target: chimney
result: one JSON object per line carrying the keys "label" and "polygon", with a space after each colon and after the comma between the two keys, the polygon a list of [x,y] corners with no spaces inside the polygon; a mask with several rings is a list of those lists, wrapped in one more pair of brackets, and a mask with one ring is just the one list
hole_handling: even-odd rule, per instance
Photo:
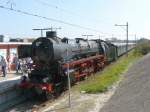
{"label": "chimney", "polygon": [[47,31],[46,34],[47,39],[48,38],[52,38],[57,37],[57,35],[56,31]]}

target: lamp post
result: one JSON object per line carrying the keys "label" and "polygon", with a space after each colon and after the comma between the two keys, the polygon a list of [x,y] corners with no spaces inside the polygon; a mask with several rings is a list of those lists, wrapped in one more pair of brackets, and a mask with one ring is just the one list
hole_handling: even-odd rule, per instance
{"label": "lamp post", "polygon": [[125,26],[126,28],[126,53],[128,57],[128,21],[125,25],[121,25],[115,24],[115,26]]}
{"label": "lamp post", "polygon": [[81,36],[86,36],[87,37],[87,41],[89,36],[95,36],[93,35],[83,35]]}

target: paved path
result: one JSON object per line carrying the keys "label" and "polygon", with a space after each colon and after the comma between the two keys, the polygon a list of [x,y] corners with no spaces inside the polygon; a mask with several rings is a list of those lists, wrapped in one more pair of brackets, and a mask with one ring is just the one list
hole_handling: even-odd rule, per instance
{"label": "paved path", "polygon": [[124,79],[123,80],[120,84],[114,95],[112,97],[101,110],[100,112],[150,112],[150,54],[148,54],[136,64],[132,67],[129,70],[125,75]]}

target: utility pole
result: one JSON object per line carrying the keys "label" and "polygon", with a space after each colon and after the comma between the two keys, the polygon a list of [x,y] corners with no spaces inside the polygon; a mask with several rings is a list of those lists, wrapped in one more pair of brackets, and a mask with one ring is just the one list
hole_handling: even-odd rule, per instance
{"label": "utility pole", "polygon": [[37,31],[41,31],[41,37],[43,37],[43,30],[50,30],[48,29],[42,28],[44,29],[31,29]]}
{"label": "utility pole", "polygon": [[126,28],[127,32],[126,34],[127,36],[126,45],[126,49],[127,53],[126,51],[128,57],[128,21],[126,24]]}
{"label": "utility pole", "polygon": [[[67,72],[68,84],[69,96],[69,103],[68,101],[69,105],[70,110],[71,108],[71,84],[70,79],[69,66],[69,62],[67,58]],[[68,58],[68,49],[66,49],[66,54]]]}
{"label": "utility pole", "polygon": [[52,30],[50,31],[61,29],[61,27],[57,28],[56,28],[50,27],[52,28],[48,28],[36,29],[31,29],[34,30],[38,31],[36,30],[41,31],[41,37],[43,37],[43,31],[46,30]]}
{"label": "utility pole", "polygon": [[86,36],[87,38],[88,47],[90,48],[90,45],[88,41],[88,37],[91,36],[95,36],[93,35],[83,35],[81,36]]}
{"label": "utility pole", "polygon": [[106,37],[103,35],[99,35],[99,40],[102,40],[102,37]]}
{"label": "utility pole", "polygon": [[93,36],[95,35],[83,35],[81,36],[86,36],[87,38],[88,41],[88,37]]}
{"label": "utility pole", "polygon": [[125,26],[126,28],[126,54],[128,58],[128,21],[125,25],[121,25],[115,24],[115,26]]}
{"label": "utility pole", "polygon": [[59,30],[63,28],[59,27],[58,28],[54,27],[56,28],[53,27],[49,28],[45,28],[52,31],[56,30],[56,32],[59,28]]}
{"label": "utility pole", "polygon": [[135,47],[137,43],[136,33],[135,36]]}
{"label": "utility pole", "polygon": [[16,5],[13,0],[8,0],[7,3],[8,4],[10,4],[10,8],[13,9],[13,6],[17,6]]}

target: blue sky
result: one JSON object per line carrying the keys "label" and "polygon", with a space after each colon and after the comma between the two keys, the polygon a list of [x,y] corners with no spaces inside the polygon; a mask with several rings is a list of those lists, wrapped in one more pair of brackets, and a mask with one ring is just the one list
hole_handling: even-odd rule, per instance
{"label": "blue sky", "polygon": [[[40,36],[40,32],[36,31],[32,31],[33,28],[45,28],[53,26],[54,27],[62,27],[62,29],[58,31],[59,36],[62,37],[74,38],[79,37],[83,34],[92,34],[96,36],[90,38],[97,38],[100,34],[102,39],[107,38],[111,38],[112,36],[116,37],[120,39],[125,39],[125,27],[117,27],[113,24],[126,24],[127,20],[129,23],[129,38],[133,40],[136,33],[138,38],[143,37],[150,38],[150,15],[149,10],[150,12],[150,5],[149,7],[150,1],[148,0],[12,0],[10,1],[16,4],[12,7],[15,9],[18,9],[43,16],[60,20],[71,23],[98,30],[100,32],[96,32],[88,30],[78,28],[59,23],[43,19],[22,14],[6,10],[0,8],[0,34],[9,35],[13,37],[36,37]],[[6,3],[10,0],[0,0],[0,4],[7,7],[11,5]],[[39,1],[41,1],[50,5],[44,5]]]}

